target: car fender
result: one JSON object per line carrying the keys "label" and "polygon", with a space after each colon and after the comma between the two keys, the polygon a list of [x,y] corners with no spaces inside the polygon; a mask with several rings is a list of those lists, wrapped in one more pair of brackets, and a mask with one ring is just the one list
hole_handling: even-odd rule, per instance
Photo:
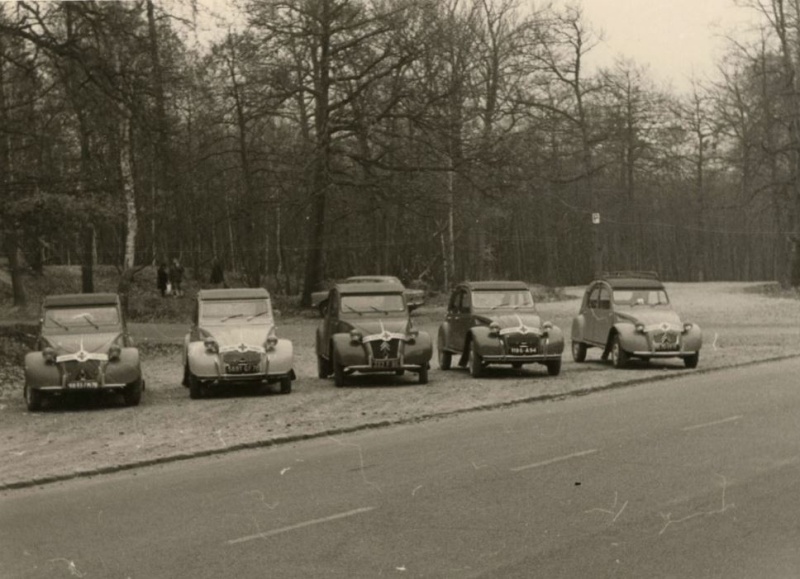
{"label": "car fender", "polygon": [[445,321],[440,325],[437,336],[437,348],[442,349],[453,351],[452,347],[453,345],[450,339],[450,334],[451,330],[449,322]]}
{"label": "car fender", "polygon": [[572,341],[576,341],[580,342],[584,341],[585,337],[585,332],[586,320],[584,314],[580,314],[572,319],[571,336]]}
{"label": "car fender", "polygon": [[187,362],[190,373],[199,377],[215,377],[219,375],[218,360],[218,355],[207,351],[203,341],[193,341],[188,343],[187,350]]}
{"label": "car fender", "polygon": [[61,384],[61,376],[58,367],[54,364],[46,364],[41,351],[27,353],[24,360],[25,384],[30,388],[37,389],[44,386],[55,386]]}
{"label": "car fender", "polygon": [[681,335],[682,349],[684,351],[692,352],[701,350],[702,344],[702,330],[697,324],[693,324],[691,329],[687,332]]}
{"label": "car fender", "polygon": [[292,372],[293,366],[293,345],[291,341],[287,339],[279,339],[273,351],[266,352],[269,363],[268,370],[268,374],[288,374]]}
{"label": "car fender", "polygon": [[565,340],[563,332],[558,326],[553,326],[548,331],[546,338],[542,340],[543,348],[542,354],[549,355],[559,355],[563,353]]}
{"label": "car fender", "polygon": [[119,360],[109,361],[105,368],[105,379],[106,383],[117,384],[130,384],[141,378],[141,369],[139,352],[137,348],[129,347],[121,349]]}
{"label": "car fender", "polygon": [[612,326],[608,338],[607,347],[610,351],[612,340],[614,335],[618,335],[622,349],[627,352],[642,351],[648,351],[650,349],[646,335],[636,332],[634,324],[625,322],[618,322]]}
{"label": "car fender", "polygon": [[407,342],[404,347],[404,363],[422,366],[428,364],[432,357],[433,353],[433,349],[432,340],[428,332],[420,331],[412,343]]}
{"label": "car fender", "polygon": [[494,355],[501,355],[504,353],[502,340],[496,335],[491,335],[490,329],[485,326],[476,326],[471,329],[468,335],[464,352],[469,351],[471,342],[475,344],[476,350],[480,356]]}
{"label": "car fender", "polygon": [[362,342],[353,343],[349,333],[339,333],[333,335],[331,339],[332,346],[331,353],[331,360],[337,360],[342,365],[346,367],[356,365],[362,365],[367,363],[367,356]]}

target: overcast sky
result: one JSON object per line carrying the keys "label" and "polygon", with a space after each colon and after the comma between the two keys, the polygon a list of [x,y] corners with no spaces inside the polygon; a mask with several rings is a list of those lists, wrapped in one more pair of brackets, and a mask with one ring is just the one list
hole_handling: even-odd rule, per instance
{"label": "overcast sky", "polygon": [[714,73],[715,63],[722,54],[725,43],[723,36],[731,34],[738,35],[761,20],[753,9],[737,7],[734,0],[582,0],[585,18],[597,29],[603,29],[605,38],[603,45],[596,48],[592,58],[596,64],[610,64],[615,56],[621,54],[649,67],[652,78],[658,82],[672,81],[673,87],[681,91],[689,86],[688,78],[694,73],[700,78]]}

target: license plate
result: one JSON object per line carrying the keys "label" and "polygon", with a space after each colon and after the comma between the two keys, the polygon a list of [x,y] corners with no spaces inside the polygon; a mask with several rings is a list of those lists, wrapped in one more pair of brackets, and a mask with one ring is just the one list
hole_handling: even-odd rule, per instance
{"label": "license plate", "polygon": [[656,351],[678,351],[681,347],[677,344],[657,344],[655,348]]}
{"label": "license plate", "polygon": [[510,354],[521,355],[536,354],[537,352],[536,347],[528,346],[510,346]]}
{"label": "license plate", "polygon": [[372,366],[376,368],[395,368],[400,366],[400,359],[395,359],[382,358],[380,359],[373,359]]}
{"label": "license plate", "polygon": [[244,364],[230,364],[226,365],[226,373],[233,374],[248,374],[257,372],[257,365],[253,364],[246,363]]}
{"label": "license plate", "polygon": [[99,388],[99,383],[96,381],[72,381],[67,383],[67,389],[95,389]]}

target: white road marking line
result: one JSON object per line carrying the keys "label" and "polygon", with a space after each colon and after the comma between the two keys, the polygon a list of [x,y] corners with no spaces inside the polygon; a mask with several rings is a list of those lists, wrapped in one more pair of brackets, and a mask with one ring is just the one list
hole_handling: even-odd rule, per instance
{"label": "white road marking line", "polygon": [[511,472],[517,472],[540,467],[588,455],[599,452],[599,449],[594,449],[590,450],[582,451],[571,454],[527,465],[511,468]]}
{"label": "white road marking line", "polygon": [[735,421],[740,419],[744,416],[738,415],[711,422],[689,426],[685,427],[680,430],[684,431],[688,431],[717,425]]}
{"label": "white road marking line", "polygon": [[227,541],[227,544],[231,545],[269,537],[296,529],[332,521],[371,511],[377,507],[364,507],[358,509],[321,518],[307,521],[293,525],[265,532],[233,539]]}

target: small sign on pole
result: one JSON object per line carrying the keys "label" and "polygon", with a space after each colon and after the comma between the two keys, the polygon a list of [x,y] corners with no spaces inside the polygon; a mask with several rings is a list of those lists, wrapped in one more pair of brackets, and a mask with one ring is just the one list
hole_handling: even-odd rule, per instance
{"label": "small sign on pole", "polygon": [[595,225],[599,225],[601,221],[600,214],[599,212],[595,212],[597,213],[592,213],[592,223]]}

